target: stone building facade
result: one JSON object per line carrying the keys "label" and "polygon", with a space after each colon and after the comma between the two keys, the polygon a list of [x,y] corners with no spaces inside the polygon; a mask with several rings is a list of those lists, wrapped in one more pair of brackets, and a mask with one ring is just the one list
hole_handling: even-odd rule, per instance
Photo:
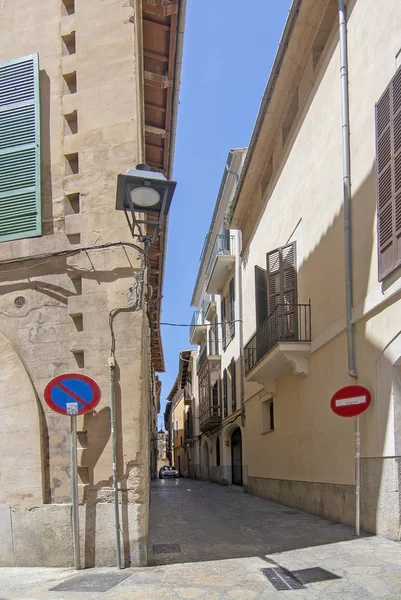
{"label": "stone building facade", "polygon": [[160,333],[154,322],[159,318],[165,247],[165,223],[150,249],[144,278],[154,292],[137,311],[127,308],[127,292],[143,266],[143,246],[131,236],[124,214],[115,210],[116,176],[142,161],[171,178],[173,162],[185,2],[65,0],[4,1],[0,3],[0,343],[4,367],[0,376],[0,496],[1,566],[71,566],[73,561],[71,519],[70,419],[51,411],[43,401],[43,390],[52,377],[74,371],[94,377],[101,389],[102,397],[96,410],[78,418],[78,460],[82,566],[115,565],[115,538],[111,484],[112,462],[111,452],[108,357],[115,356],[117,453],[123,556],[125,565],[146,565],[150,473],[156,466],[156,443],[153,438],[161,391],[154,372],[164,370]]}

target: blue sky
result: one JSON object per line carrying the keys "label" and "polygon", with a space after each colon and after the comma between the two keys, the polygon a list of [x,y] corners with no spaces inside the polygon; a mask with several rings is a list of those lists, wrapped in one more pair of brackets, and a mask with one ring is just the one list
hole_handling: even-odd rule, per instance
{"label": "blue sky", "polygon": [[[183,66],[174,172],[177,186],[170,213],[162,317],[163,322],[190,323],[193,310],[190,303],[199,265],[199,259],[212,214],[228,153],[231,148],[247,146],[250,138],[262,96],[292,0],[255,0],[248,4],[241,0],[188,0]],[[167,373],[161,375],[162,385],[162,406],[158,422],[161,426],[166,398],[177,375],[179,351],[189,348],[189,328],[162,326],[162,336]]]}

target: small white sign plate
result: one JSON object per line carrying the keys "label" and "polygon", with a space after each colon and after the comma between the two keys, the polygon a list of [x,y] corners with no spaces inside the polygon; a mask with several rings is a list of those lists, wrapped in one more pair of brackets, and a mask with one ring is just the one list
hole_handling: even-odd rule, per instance
{"label": "small white sign plate", "polygon": [[344,399],[339,399],[334,402],[337,407],[342,406],[354,405],[363,404],[367,402],[366,396],[361,396],[357,397]]}
{"label": "small white sign plate", "polygon": [[77,402],[74,402],[70,403],[66,403],[66,409],[67,415],[71,415],[71,416],[79,414],[78,413],[78,408],[79,410],[78,404]]}

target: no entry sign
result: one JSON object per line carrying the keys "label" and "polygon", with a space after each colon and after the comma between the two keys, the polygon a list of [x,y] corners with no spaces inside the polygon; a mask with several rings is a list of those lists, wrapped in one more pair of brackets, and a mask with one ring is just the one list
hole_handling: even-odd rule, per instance
{"label": "no entry sign", "polygon": [[71,373],[56,377],[49,382],[44,391],[44,398],[48,406],[57,413],[64,415],[70,415],[74,414],[81,415],[91,411],[96,407],[99,402],[101,395],[100,389],[97,383],[91,378],[81,374]]}
{"label": "no entry sign", "polygon": [[367,388],[357,385],[351,385],[342,388],[334,394],[331,400],[331,409],[336,415],[344,417],[354,417],[359,415],[368,409],[371,403],[371,393]]}

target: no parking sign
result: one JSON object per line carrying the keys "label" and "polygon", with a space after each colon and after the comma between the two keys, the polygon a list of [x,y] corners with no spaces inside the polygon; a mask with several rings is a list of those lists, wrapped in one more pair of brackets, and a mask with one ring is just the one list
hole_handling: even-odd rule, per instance
{"label": "no parking sign", "polygon": [[70,373],[55,377],[48,383],[44,391],[44,398],[47,405],[54,411],[62,415],[70,416],[71,420],[71,468],[72,502],[73,508],[72,515],[73,519],[72,524],[73,531],[74,561],[75,569],[80,569],[79,523],[78,500],[77,452],[77,415],[82,415],[91,411],[98,405],[101,396],[101,392],[97,383],[91,378],[85,375],[78,373]]}
{"label": "no parking sign", "polygon": [[58,376],[51,380],[47,385],[44,392],[44,398],[48,406],[57,413],[64,415],[82,415],[94,409],[100,401],[101,393],[99,386],[93,379],[83,374],[72,373]]}

